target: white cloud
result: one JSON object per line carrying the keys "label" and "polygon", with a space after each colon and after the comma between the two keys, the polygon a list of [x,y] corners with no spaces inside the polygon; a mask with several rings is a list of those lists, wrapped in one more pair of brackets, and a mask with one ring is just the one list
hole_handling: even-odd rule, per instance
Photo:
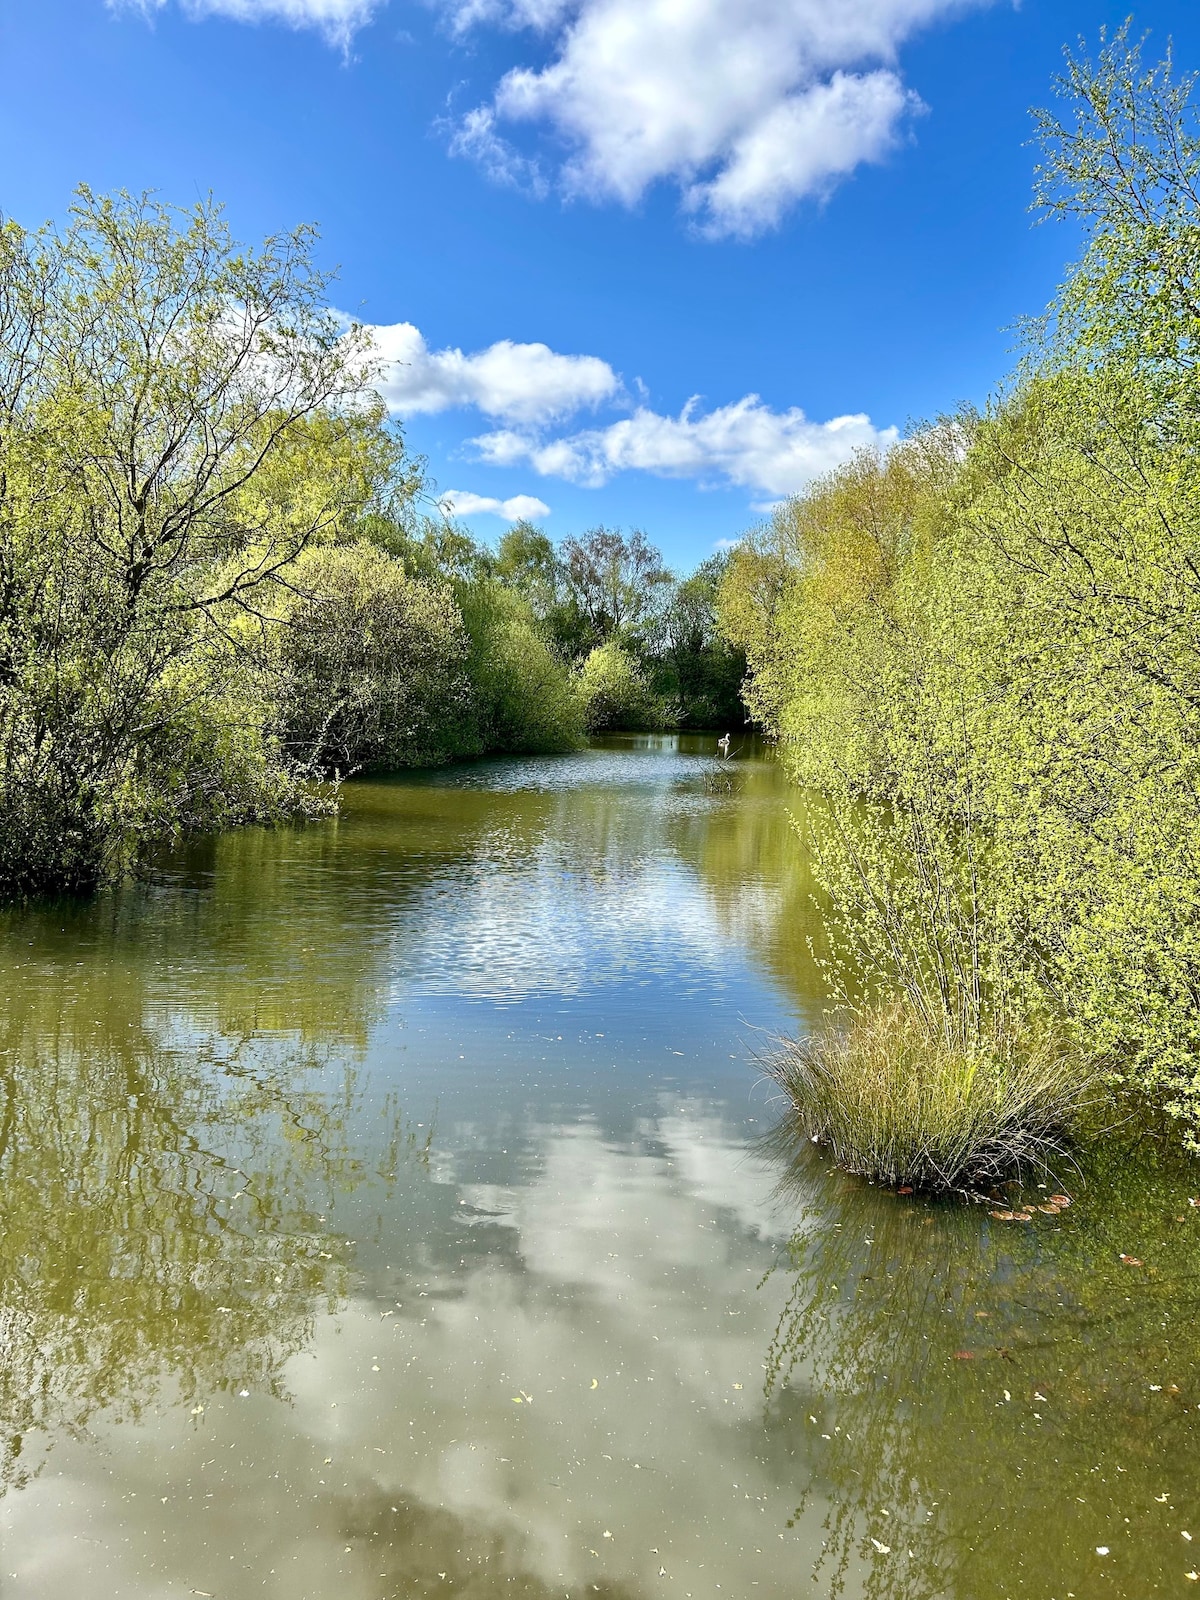
{"label": "white cloud", "polygon": [[[317,30],[331,43],[347,48],[354,33],[368,22],[384,0],[179,0],[180,7],[193,21],[215,16],[246,23],[276,22],[295,28],[311,28]],[[110,10],[136,10],[147,16],[166,7],[168,0],[109,0]]]}
{"label": "white cloud", "polygon": [[520,190],[537,198],[544,198],[549,189],[537,163],[522,156],[496,132],[496,116],[490,108],[481,106],[474,109],[461,119],[451,138],[450,151],[452,155],[464,156],[474,161],[492,182]]}
{"label": "white cloud", "polygon": [[474,407],[491,417],[523,424],[541,424],[620,397],[621,382],[608,363],[594,356],[559,354],[544,344],[501,340],[472,355],[457,348],[430,352],[420,331],[410,323],[373,328],[376,350],[387,365],[380,390],[391,411],[402,416],[438,412],[455,407]]}
{"label": "white cloud", "polygon": [[662,415],[644,407],[610,425],[547,441],[512,429],[494,431],[473,440],[483,460],[498,467],[526,463],[540,473],[597,488],[622,470],[639,470],[659,476],[731,483],[776,497],[798,492],[812,479],[844,462],[858,447],[887,447],[898,437],[896,428],[877,429],[866,414],[845,415],[825,422],[812,422],[799,407],[775,412],[753,394],[703,414],[693,400],[676,416]]}
{"label": "white cloud", "polygon": [[462,123],[454,146],[509,182],[529,165],[498,133],[498,124],[546,124],[571,147],[559,178],[566,193],[633,204],[659,179],[677,182],[704,232],[745,236],[777,223],[787,206],[807,195],[820,195],[861,163],[883,159],[918,101],[893,70],[897,49],[917,28],[945,15],[989,0],[690,0],[444,0],[457,31],[488,22],[555,35],[555,57],[542,69],[516,68],[502,77],[489,104],[475,109]]}
{"label": "white cloud", "polygon": [[479,514],[493,514],[511,523],[526,519],[533,519],[550,515],[550,507],[537,497],[526,495],[517,495],[502,501],[496,498],[477,495],[469,491],[449,490],[440,497],[439,503],[448,516],[468,517]]}
{"label": "white cloud", "polygon": [[[862,413],[813,422],[799,407],[775,411],[754,394],[704,412],[695,397],[676,415],[661,414],[642,401],[630,413],[604,425],[562,432],[560,427],[580,411],[606,405],[626,409],[632,402],[610,364],[597,356],[560,354],[544,344],[500,340],[473,354],[454,348],[432,351],[414,324],[400,323],[370,329],[384,368],[379,386],[391,413],[402,417],[472,408],[502,425],[471,439],[479,460],[496,467],[530,466],[542,477],[553,477],[590,487],[601,487],[622,470],[745,488],[770,501],[796,492],[864,446],[886,448],[898,437],[896,428],[878,428]],[[495,514],[511,521],[548,515],[548,507],[534,496],[518,495],[505,500],[452,489],[441,500],[451,515]]]}
{"label": "white cloud", "polygon": [[790,205],[806,195],[821,192],[863,162],[877,160],[893,145],[905,109],[916,109],[921,104],[891,71],[877,71],[861,77],[838,71],[830,81],[779,102],[733,144],[726,163],[712,180],[693,185],[686,194],[686,204],[704,217],[706,233],[749,237],[777,224]]}

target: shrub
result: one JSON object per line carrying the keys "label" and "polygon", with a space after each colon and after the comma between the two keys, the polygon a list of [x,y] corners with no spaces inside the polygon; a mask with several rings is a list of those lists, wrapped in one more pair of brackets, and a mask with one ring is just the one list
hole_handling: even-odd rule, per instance
{"label": "shrub", "polygon": [[354,545],[311,549],[297,562],[295,581],[300,594],[278,636],[283,678],[280,717],[283,744],[292,758],[322,772],[384,771],[478,754],[481,749],[468,667],[471,643],[455,600],[447,588],[407,576],[402,566],[371,545]]}
{"label": "shrub", "polygon": [[971,1046],[948,1035],[906,999],[859,1009],[844,1032],[783,1043],[767,1063],[767,1071],[783,1090],[805,1135],[829,1146],[836,1163],[848,1171],[888,1184],[905,1183],[934,1190],[977,1191],[1026,1167],[1045,1168],[1062,1150],[1097,1084],[1097,1073],[1052,1032],[994,1026]]}
{"label": "shrub", "polygon": [[566,666],[551,652],[525,600],[495,580],[484,579],[460,587],[459,600],[471,642],[469,668],[474,690],[475,714],[483,749],[498,753],[554,753],[575,749],[583,739],[583,714]]}
{"label": "shrub", "polygon": [[580,670],[577,681],[585,726],[590,733],[619,729],[629,731],[658,730],[670,724],[670,713],[666,703],[654,695],[643,673],[631,655],[614,641],[590,651]]}

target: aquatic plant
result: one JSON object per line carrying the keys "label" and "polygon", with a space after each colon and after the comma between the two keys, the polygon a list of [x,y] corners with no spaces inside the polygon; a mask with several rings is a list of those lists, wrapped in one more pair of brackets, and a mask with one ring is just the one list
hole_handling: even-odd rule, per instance
{"label": "aquatic plant", "polygon": [[1099,1097],[1099,1072],[1049,1028],[1031,1029],[996,1023],[968,1041],[936,1025],[906,997],[865,1006],[853,1013],[848,1028],[781,1043],[765,1062],[767,1073],[782,1089],[801,1128],[810,1139],[829,1146],[835,1162],[845,1170],[879,1181],[943,1191],[977,1192],[1023,1169],[1046,1168],[1061,1156],[1085,1108]]}

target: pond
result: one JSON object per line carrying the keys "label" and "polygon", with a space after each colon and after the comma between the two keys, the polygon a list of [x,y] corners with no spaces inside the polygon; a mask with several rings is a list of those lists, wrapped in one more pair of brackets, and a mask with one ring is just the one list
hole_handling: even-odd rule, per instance
{"label": "pond", "polygon": [[712,791],[714,740],[685,736],[611,739],[573,757],[486,763],[346,787],[340,816],[299,830],[242,831],[162,856],[142,882],[91,902],[7,915],[0,930],[0,1595],[5,1599],[383,1600],[413,1596],[641,1599],[810,1594],[1055,1600],[1189,1593],[1200,1563],[1200,1176],[1163,1141],[1124,1133],[1061,1178],[1075,1202],[1059,1216],[1002,1224],[980,1209],[881,1192],[832,1172],[819,1151],[768,1138],[780,1112],[755,1063],[774,1035],[819,1023],[821,929],[791,817],[800,803],[765,749],[743,745],[734,789]]}

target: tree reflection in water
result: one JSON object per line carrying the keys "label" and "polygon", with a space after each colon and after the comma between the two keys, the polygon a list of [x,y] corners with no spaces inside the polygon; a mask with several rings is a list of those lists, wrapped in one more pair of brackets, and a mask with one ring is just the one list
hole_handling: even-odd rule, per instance
{"label": "tree reflection in water", "polygon": [[1105,1592],[1130,1598],[1175,1592],[1195,1563],[1181,1534],[1200,1530],[1200,1488],[1193,1468],[1200,1439],[1200,1210],[1188,1204],[1196,1170],[1171,1154],[1169,1141],[1146,1136],[1135,1142],[1109,1139],[1069,1187],[1077,1202],[1060,1216],[1027,1224],[995,1222],[980,1208],[895,1196],[842,1176],[811,1149],[783,1151],[787,1186],[804,1210],[782,1266],[793,1282],[765,1363],[768,1408],[809,1434],[811,1477],[795,1518],[817,1494],[830,1497],[818,1577],[831,1596],[857,1584],[879,1600],[1088,1595],[1103,1578]]}
{"label": "tree reflection in water", "polygon": [[186,1013],[150,1008],[143,985],[105,962],[84,973],[39,961],[36,948],[12,983],[0,1028],[0,1490],[27,1482],[57,1434],[79,1434],[101,1410],[112,1420],[135,1419],[160,1396],[198,1405],[215,1390],[282,1393],[282,1365],[309,1337],[316,1309],[335,1303],[346,1287],[352,1247],[323,1226],[334,1194],[393,1175],[401,1158],[428,1159],[427,1135],[405,1128],[394,1103],[384,1106],[386,1136],[367,1150],[349,1134],[360,1093],[354,1066],[317,1039],[205,1031]]}

